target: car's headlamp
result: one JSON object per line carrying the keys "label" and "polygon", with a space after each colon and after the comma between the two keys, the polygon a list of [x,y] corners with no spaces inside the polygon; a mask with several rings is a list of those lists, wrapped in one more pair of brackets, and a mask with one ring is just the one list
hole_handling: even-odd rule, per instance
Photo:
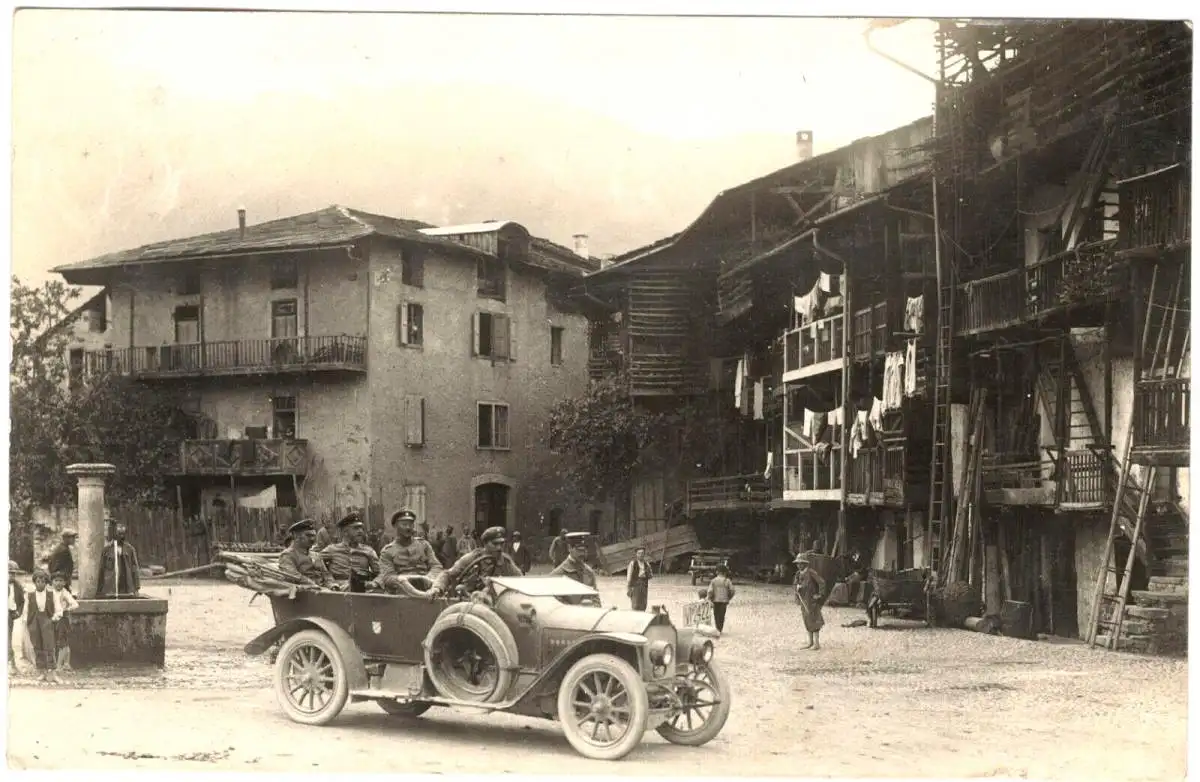
{"label": "car's headlamp", "polygon": [[656,641],[650,646],[649,650],[650,658],[656,665],[667,666],[671,665],[674,661],[674,650],[672,645],[667,641]]}
{"label": "car's headlamp", "polygon": [[699,665],[709,663],[713,658],[715,649],[711,641],[704,640],[698,643],[694,643],[690,649],[689,660],[693,665]]}

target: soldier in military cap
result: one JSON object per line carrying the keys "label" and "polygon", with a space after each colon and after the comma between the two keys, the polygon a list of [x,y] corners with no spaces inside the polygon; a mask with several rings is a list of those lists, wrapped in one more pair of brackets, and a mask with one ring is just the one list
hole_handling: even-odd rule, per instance
{"label": "soldier in military cap", "polygon": [[568,547],[568,554],[566,559],[552,571],[551,575],[563,575],[593,588],[597,587],[597,577],[595,571],[586,563],[588,542],[590,537],[588,533],[579,532],[566,535]]}
{"label": "soldier in military cap", "polygon": [[506,529],[498,526],[486,529],[481,538],[482,546],[461,556],[451,568],[441,573],[435,581],[431,594],[436,595],[443,594],[453,586],[460,586],[469,593],[483,588],[485,579],[498,575],[518,577],[524,575],[509,555],[504,551],[506,540]]}
{"label": "soldier in military cap", "polygon": [[398,511],[390,519],[395,532],[395,539],[384,546],[380,556],[380,575],[377,583],[389,591],[397,591],[396,584],[399,575],[420,575],[435,578],[443,570],[431,545],[427,539],[415,535],[414,525],[416,520],[416,514],[411,510],[406,508]]}
{"label": "soldier in military cap", "polygon": [[289,526],[287,532],[290,543],[287,549],[280,554],[277,564],[280,570],[287,574],[311,584],[323,587],[330,587],[330,577],[321,558],[313,556],[312,547],[316,538],[316,526],[312,519],[303,519]]}
{"label": "soldier in military cap", "polygon": [[380,572],[379,555],[365,543],[365,529],[360,515],[356,512],[351,512],[342,518],[337,525],[341,533],[341,540],[322,549],[319,554],[334,581],[338,583],[338,588],[348,589],[352,592],[365,592],[366,584],[376,578]]}

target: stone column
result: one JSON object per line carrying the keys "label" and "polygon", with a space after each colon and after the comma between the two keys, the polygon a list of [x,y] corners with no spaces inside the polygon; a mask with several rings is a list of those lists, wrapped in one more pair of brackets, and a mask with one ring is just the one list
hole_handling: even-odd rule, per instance
{"label": "stone column", "polygon": [[112,464],[73,464],[66,468],[68,474],[78,478],[78,545],[79,599],[96,599],[100,586],[99,582],[101,558],[105,541],[105,478],[117,471]]}

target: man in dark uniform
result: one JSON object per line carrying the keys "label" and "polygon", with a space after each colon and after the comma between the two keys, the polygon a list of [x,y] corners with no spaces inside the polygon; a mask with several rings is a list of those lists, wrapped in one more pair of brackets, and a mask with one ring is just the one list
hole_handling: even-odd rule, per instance
{"label": "man in dark uniform", "polygon": [[[571,533],[566,536],[568,551],[567,558],[551,572],[551,575],[562,576],[572,579],[597,590],[597,577],[595,572],[586,562],[589,533]],[[567,602],[600,605],[598,596],[590,599],[585,598],[565,599]]]}
{"label": "man in dark uniform", "polygon": [[310,519],[302,519],[289,527],[287,532],[291,542],[288,548],[280,554],[277,565],[281,571],[311,584],[329,588],[331,579],[321,559],[313,556],[312,548],[316,539],[317,532],[315,523]]}
{"label": "man in dark uniform", "polygon": [[395,532],[395,539],[384,546],[380,556],[380,573],[378,584],[389,591],[397,591],[398,576],[409,575],[420,575],[435,578],[443,570],[431,545],[427,539],[415,535],[414,526],[416,514],[408,509],[402,509],[393,514],[391,522]]}
{"label": "man in dark uniform", "polygon": [[530,549],[522,541],[520,531],[513,531],[511,536],[512,540],[507,553],[513,560],[524,574],[528,573],[532,565],[532,555]]}
{"label": "man in dark uniform", "polygon": [[75,542],[78,534],[72,529],[64,529],[61,534],[61,541],[44,560],[51,577],[62,576],[65,582],[66,587],[70,588],[75,566],[71,547]]}
{"label": "man in dark uniform", "polygon": [[441,573],[435,581],[431,594],[440,596],[453,586],[459,586],[469,593],[483,588],[485,579],[498,575],[518,577],[523,575],[514,561],[504,551],[506,540],[506,529],[497,526],[488,528],[481,537],[481,547],[465,554],[456,561],[452,567]]}
{"label": "man in dark uniform", "polygon": [[380,573],[379,557],[375,550],[365,544],[365,530],[361,518],[357,512],[351,512],[338,522],[341,540],[321,550],[319,554],[328,570],[330,575],[340,588],[355,592],[365,591],[366,584],[376,578]]}

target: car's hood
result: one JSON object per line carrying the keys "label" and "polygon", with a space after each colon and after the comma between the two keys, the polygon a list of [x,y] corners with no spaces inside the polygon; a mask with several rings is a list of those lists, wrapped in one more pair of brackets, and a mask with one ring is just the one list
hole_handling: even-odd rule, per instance
{"label": "car's hood", "polygon": [[494,585],[505,590],[512,590],[531,597],[584,597],[598,595],[597,590],[565,576],[532,576],[510,577],[505,576],[491,578]]}
{"label": "car's hood", "polygon": [[539,605],[539,614],[543,626],[558,629],[577,630],[587,632],[618,632],[642,634],[654,623],[669,623],[667,618],[654,613],[609,607],[582,606],[561,604],[556,602],[552,605]]}

